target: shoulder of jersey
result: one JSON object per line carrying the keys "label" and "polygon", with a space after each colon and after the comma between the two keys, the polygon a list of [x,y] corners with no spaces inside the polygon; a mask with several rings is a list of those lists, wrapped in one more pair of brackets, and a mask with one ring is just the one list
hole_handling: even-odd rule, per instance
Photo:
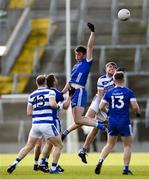
{"label": "shoulder of jersey", "polygon": [[53,88],[50,89],[58,93],[63,93],[57,89]]}
{"label": "shoulder of jersey", "polygon": [[99,79],[103,79],[106,78],[106,75],[103,75],[99,77]]}

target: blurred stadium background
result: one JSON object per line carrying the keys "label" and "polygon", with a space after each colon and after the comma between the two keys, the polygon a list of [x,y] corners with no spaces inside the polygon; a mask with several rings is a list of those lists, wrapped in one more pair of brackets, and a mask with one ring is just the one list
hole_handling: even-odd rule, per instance
{"label": "blurred stadium background", "polygon": [[[58,88],[62,89],[66,82],[66,66],[65,62],[66,56],[66,1],[70,1],[71,44],[71,64],[74,64],[73,50],[76,45],[81,44],[86,45],[89,33],[86,27],[86,22],[91,22],[95,24],[96,28],[96,38],[94,50],[94,57],[95,61],[90,74],[87,86],[89,97],[88,105],[96,92],[96,84],[98,77],[104,73],[104,65],[110,60],[115,61],[119,66],[126,68],[126,85],[135,91],[141,108],[142,116],[140,120],[131,115],[133,121],[134,141],[133,151],[141,152],[145,152],[149,151],[149,0],[65,0],[0,0],[0,49],[6,48],[4,55],[1,50],[0,61],[0,92],[1,96],[0,103],[0,152],[16,152],[26,142],[29,130],[31,126],[31,120],[26,115],[26,105],[28,93],[32,92],[35,88],[35,79],[38,74],[48,73],[52,72],[56,74],[59,80],[59,84]],[[81,127],[76,133],[72,133],[69,139],[72,138],[71,142],[75,142],[68,151],[76,151],[83,142],[85,136]],[[117,11],[122,8],[128,8],[131,13],[131,20],[124,22],[117,21]],[[92,151],[99,151],[104,143],[106,139],[104,135],[99,133],[95,142],[98,143],[90,149]],[[66,128],[66,113],[62,111],[62,123],[63,129]],[[122,146],[119,142],[115,149],[116,152],[122,150]],[[68,150],[66,147],[64,151]]]}

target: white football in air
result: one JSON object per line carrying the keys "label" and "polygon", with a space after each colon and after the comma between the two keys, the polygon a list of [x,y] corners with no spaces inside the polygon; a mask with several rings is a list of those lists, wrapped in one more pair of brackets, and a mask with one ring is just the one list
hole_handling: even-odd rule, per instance
{"label": "white football in air", "polygon": [[130,17],[130,11],[127,9],[123,9],[119,10],[118,14],[118,18],[123,21],[125,21],[129,19]]}

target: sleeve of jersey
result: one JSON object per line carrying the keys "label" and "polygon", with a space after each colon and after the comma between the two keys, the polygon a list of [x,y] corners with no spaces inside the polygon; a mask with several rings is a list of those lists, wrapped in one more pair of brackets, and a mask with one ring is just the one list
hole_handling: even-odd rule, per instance
{"label": "sleeve of jersey", "polygon": [[99,78],[97,82],[97,89],[100,90],[104,90],[104,87],[101,79]]}
{"label": "sleeve of jersey", "polygon": [[58,103],[59,108],[62,109],[63,109],[63,105],[65,101],[64,102],[64,98],[63,94],[61,94],[60,101]]}
{"label": "sleeve of jersey", "polygon": [[136,98],[133,91],[130,91],[130,101],[136,101]]}
{"label": "sleeve of jersey", "polygon": [[62,92],[61,95],[60,101],[62,101],[60,102],[64,101],[64,97]]}
{"label": "sleeve of jersey", "polygon": [[86,59],[87,62],[92,62],[93,60],[93,58],[89,59]]}
{"label": "sleeve of jersey", "polygon": [[32,105],[31,97],[29,95],[28,100],[28,104]]}
{"label": "sleeve of jersey", "polygon": [[49,97],[54,97],[55,99],[56,95],[55,91],[51,90],[49,90]]}
{"label": "sleeve of jersey", "polygon": [[103,97],[101,101],[107,103],[109,102],[109,97],[108,92],[106,92]]}

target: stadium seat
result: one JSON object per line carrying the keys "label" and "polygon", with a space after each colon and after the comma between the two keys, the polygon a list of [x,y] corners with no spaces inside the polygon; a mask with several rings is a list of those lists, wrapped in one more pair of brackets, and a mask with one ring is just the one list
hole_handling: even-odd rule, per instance
{"label": "stadium seat", "polygon": [[118,37],[119,35],[118,44],[145,44],[146,42],[146,36],[148,23],[145,21],[129,22],[130,21],[123,23],[124,22],[119,22],[118,25],[119,29],[118,32],[119,30]]}
{"label": "stadium seat", "polygon": [[[26,86],[28,82],[28,76],[24,77],[24,73],[25,74],[31,74],[33,70],[34,56],[36,46],[43,46],[47,44],[47,37],[49,24],[49,20],[47,19],[34,19],[36,20],[32,20],[32,31],[24,45],[24,46],[20,54],[16,60],[16,62],[13,66],[10,73],[11,75],[18,74],[23,74],[23,76],[19,76],[18,87],[16,91],[16,92],[20,93],[24,92]],[[12,89],[13,84],[11,84],[11,86],[7,83],[10,82],[10,78],[8,78],[8,82],[5,77],[5,84],[3,84],[3,88],[0,89],[0,93],[3,94],[12,93],[13,89]],[[38,52],[39,55],[39,59],[43,54],[43,49],[42,49]],[[0,77],[2,80],[3,78],[3,76]],[[11,79],[11,83],[14,83],[12,81]],[[12,87],[11,88],[7,88],[10,87]]]}
{"label": "stadium seat", "polygon": [[[148,82],[149,75],[147,74],[141,74],[137,73],[139,74],[133,74],[129,76],[127,76],[128,86],[130,88],[134,90],[137,97],[140,98],[148,98],[149,96],[149,80]],[[134,83],[135,82],[137,83]]]}
{"label": "stadium seat", "polygon": [[149,59],[148,61],[149,53],[149,49],[148,48],[145,48],[141,49],[141,63],[140,70],[143,71],[148,72],[149,68],[148,69],[149,65]]}
{"label": "stadium seat", "polygon": [[129,71],[133,72],[134,70],[134,63],[135,53],[135,49],[133,48],[108,48],[110,49],[106,49],[105,57],[105,61],[107,61],[104,63],[108,62],[110,60],[114,61],[115,62],[116,62],[119,67],[124,67],[128,73]]}
{"label": "stadium seat", "polygon": [[[24,0],[18,0],[20,1],[16,0],[10,0],[9,4],[9,8],[12,9],[23,9],[26,5]],[[34,0],[30,0],[28,1],[30,5],[32,4]]]}

